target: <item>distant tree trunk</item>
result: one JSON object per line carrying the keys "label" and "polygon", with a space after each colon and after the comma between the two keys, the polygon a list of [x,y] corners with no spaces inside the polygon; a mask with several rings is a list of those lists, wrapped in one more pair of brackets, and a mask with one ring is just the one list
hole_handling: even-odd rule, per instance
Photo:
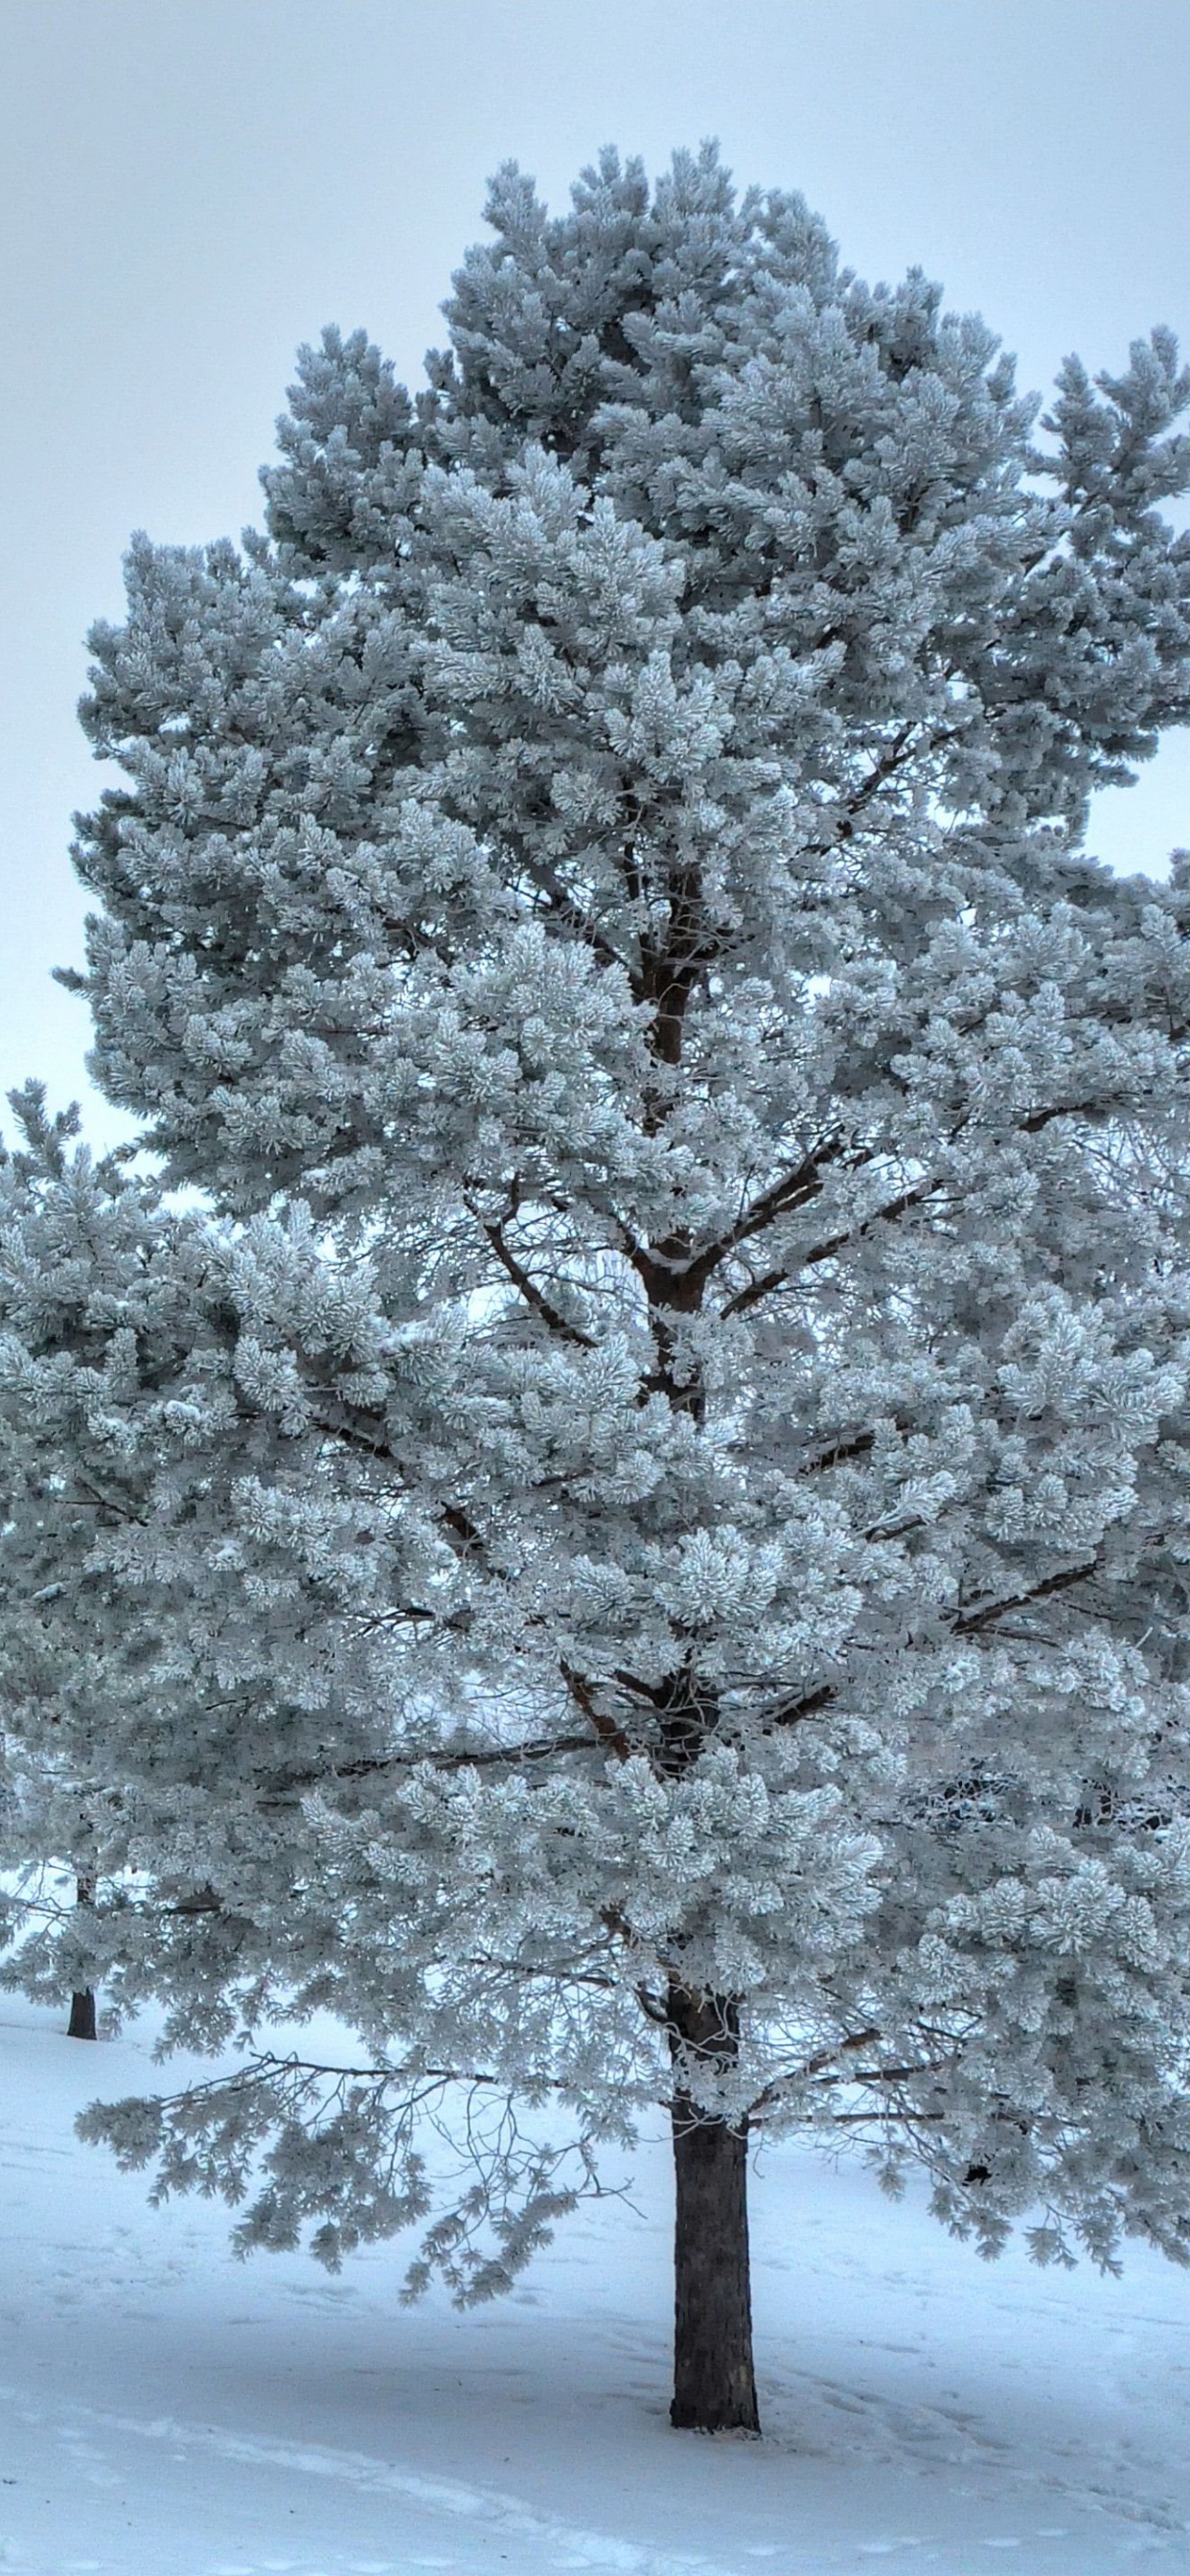
{"label": "distant tree trunk", "polygon": [[[684,2430],[760,2432],[752,2344],[747,2188],[748,2125],[746,2116],[734,2125],[705,2111],[680,2087],[674,2094],[671,2111],[675,2172],[675,2352],[671,2424]],[[738,2042],[738,2019],[730,1998],[693,1994],[675,1985],[669,1999],[671,2046],[707,2056],[734,2055]]]}
{"label": "distant tree trunk", "polygon": [[95,1994],[92,1987],[72,1992],[67,2035],[73,2038],[95,2040],[97,2036]]}
{"label": "distant tree trunk", "polygon": [[[94,1990],[88,1987],[72,1993],[67,2035],[72,2038],[95,2041],[97,2037],[96,2002]],[[76,1883],[76,1901],[79,1906],[91,1904],[94,1892],[94,1879],[80,1877]]]}

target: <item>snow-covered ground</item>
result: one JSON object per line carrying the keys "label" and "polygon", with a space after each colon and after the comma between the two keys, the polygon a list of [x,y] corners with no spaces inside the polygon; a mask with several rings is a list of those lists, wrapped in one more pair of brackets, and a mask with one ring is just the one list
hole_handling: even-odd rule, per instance
{"label": "snow-covered ground", "polygon": [[627,2576],[809,2576],[882,2564],[970,2576],[1002,2564],[1028,2576],[1102,2576],[1107,2569],[1190,2568],[1190,2279],[1137,2250],[1122,2281],[1036,2271],[1015,2248],[994,2268],[946,2238],[915,2201],[891,2209],[868,2178],[785,2148],[764,2157],[754,2193],[758,2347],[767,2438],[761,2444],[673,2435],[666,2424],[669,2218],[661,2148],[640,2156],[634,2208],[609,2200],[571,2220],[513,2300],[460,2317],[443,2302],[400,2310],[401,2247],[372,2249],[333,2280],[303,2258],[231,2258],[225,2209],[187,2201],[153,2213],[142,2184],[72,2137],[72,2112],[87,2099],[162,2082],[132,2039],[90,2048],[66,2041],[49,2015],[0,1998],[0,2569],[26,2576],[404,2576],[411,2570],[610,2571]]}

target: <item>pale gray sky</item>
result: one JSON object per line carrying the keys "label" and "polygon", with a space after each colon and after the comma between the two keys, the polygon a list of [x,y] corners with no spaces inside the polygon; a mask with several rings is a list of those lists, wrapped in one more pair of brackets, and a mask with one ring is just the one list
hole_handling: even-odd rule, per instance
{"label": "pale gray sky", "polygon": [[[0,1088],[40,1071],[58,1100],[85,1091],[86,1013],[48,980],[53,964],[78,960],[83,903],[68,866],[69,817],[100,785],[74,721],[89,620],[120,612],[120,553],[133,526],[184,543],[236,531],[258,512],[256,481],[297,346],[329,320],[367,327],[409,377],[442,329],[436,310],[466,242],[477,237],[485,177],[501,158],[520,158],[554,202],[605,140],[659,165],[675,145],[717,133],[740,180],[802,187],[862,273],[889,277],[916,260],[942,279],[952,306],[978,306],[1020,358],[1023,383],[1045,391],[1060,357],[1075,346],[1092,366],[1117,364],[1130,337],[1163,319],[1190,340],[1189,0],[0,0],[0,289],[7,382],[0,424],[0,915]],[[1190,742],[1178,736],[1134,791],[1101,799],[1094,842],[1118,865],[1162,867],[1170,845],[1190,841]],[[88,1125],[111,1136],[113,1118],[91,1102]]]}

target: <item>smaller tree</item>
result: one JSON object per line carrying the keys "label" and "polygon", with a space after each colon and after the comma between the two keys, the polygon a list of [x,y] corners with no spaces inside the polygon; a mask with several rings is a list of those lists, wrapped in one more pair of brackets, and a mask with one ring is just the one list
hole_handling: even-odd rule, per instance
{"label": "smaller tree", "polygon": [[[168,2040],[218,2046],[237,2026],[213,1952],[199,1969],[186,1926],[219,1907],[199,1864],[218,1850],[221,1882],[269,1780],[313,1777],[318,1764],[364,1762],[391,1739],[385,1674],[366,1644],[372,1574],[386,1602],[392,1573],[382,1540],[370,1556],[357,1549],[359,1512],[285,1411],[255,1407],[236,1380],[253,1372],[253,1345],[241,1332],[235,1281],[251,1251],[203,1219],[164,1207],[159,1186],[71,1146],[78,1118],[47,1119],[38,1085],[12,1098],[25,1142],[0,1167],[0,1471],[6,1500],[0,1652],[6,1864],[26,1890],[8,1898],[9,1927],[21,1936],[7,1975],[48,1999],[73,1990],[77,2005],[103,1980],[116,2016],[179,1979]],[[241,1975],[268,1959],[244,1917],[222,1935]],[[44,1882],[47,1863],[66,1881],[56,1893]]]}
{"label": "smaller tree", "polygon": [[[291,2243],[311,2220],[320,2257],[335,2264],[353,2243],[433,2216],[410,2285],[441,2269],[461,2297],[488,2296],[526,2262],[557,2214],[596,2182],[589,2133],[628,2137],[627,2111],[602,2104],[553,2150],[523,2114],[551,2090],[523,2081],[479,2064],[492,2008],[471,1998],[471,2028],[448,2063],[435,2063],[435,2045],[460,2029],[445,1977],[428,2003],[439,1947],[429,1919],[403,1961],[399,1925],[344,1908],[335,1860],[344,1817],[360,1814],[374,1781],[413,1779],[432,1765],[445,1728],[447,1773],[469,1770],[477,1729],[447,1719],[442,1637],[412,1660],[393,1654],[408,1619],[415,1642],[429,1612],[399,1607],[406,1594],[441,1589],[418,1511],[393,1508],[386,1467],[326,1441],[275,1342],[278,1313],[302,1314],[304,1360],[331,1415],[380,1385],[364,1347],[377,1327],[391,1353],[406,1339],[375,1311],[368,1282],[319,1255],[307,1227],[223,1228],[163,1204],[159,1187],[69,1148],[75,1117],[48,1121],[37,1085],[13,1099],[26,1145],[0,1164],[0,1463],[6,1502],[0,1632],[7,1955],[0,1977],[45,2001],[104,1982],[114,2022],[150,1999],[166,2006],[161,2048],[214,2051],[327,2007],[368,2030],[365,2066],[309,2064],[262,2048],[235,2074],[167,2103],[124,2103],[83,2123],[143,2161],[149,2138],[165,2148],[164,2189],[216,2183],[234,2199],[280,2119],[275,2175],[240,2232],[244,2243]],[[465,2188],[432,2204],[423,2150],[454,2137],[445,2112],[462,2084],[467,2097]],[[61,1883],[86,1856],[85,1903],[68,1902]],[[394,2015],[408,2042],[393,2056]]]}

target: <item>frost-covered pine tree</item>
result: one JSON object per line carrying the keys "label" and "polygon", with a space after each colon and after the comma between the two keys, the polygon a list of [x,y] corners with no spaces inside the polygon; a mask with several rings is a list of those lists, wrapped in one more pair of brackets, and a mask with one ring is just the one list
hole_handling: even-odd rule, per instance
{"label": "frost-covered pine tree", "polygon": [[[872,291],[851,277],[798,197],[734,193],[710,151],[657,184],[607,154],[555,220],[508,168],[446,308],[453,342],[412,404],[362,334],[305,353],[267,488],[268,533],[194,553],[136,541],[125,625],[97,629],[88,732],[127,777],[81,828],[98,1079],[143,1125],[160,1181],[73,1162],[36,1127],[6,1176],[4,1686],[16,1824],[29,1855],[86,1858],[96,1901],[27,1935],[11,1973],[166,1998],[177,2034],[207,2039],[329,2006],[360,2039],[350,2067],[267,2055],[164,2106],[117,2105],[91,2125],[164,2182],[238,2189],[264,2156],[245,2241],[293,2242],[309,2218],[324,2255],[427,2212],[424,2254],[468,2296],[500,2285],[567,2197],[565,2169],[660,2100],[672,2119],[677,2199],[676,2424],[755,2427],[745,2190],[749,2133],[801,2124],[931,2168],[940,2215],[990,2247],[1027,2211],[1041,2256],[1139,2231],[1180,2259],[1190,2248],[1190,1771],[1187,1764],[1190,1286],[1186,1192],[1190,870],[1120,882],[1084,853],[1088,799],[1190,715],[1190,550],[1159,513],[1190,481],[1186,379],[1162,331],[1097,382],[1068,362],[1042,444],[984,325],[947,316],[923,276]],[[417,2141],[463,2083],[482,2142],[474,2190],[435,2218]]]}
{"label": "frost-covered pine tree", "polygon": [[270,1387],[257,1403],[263,1362],[242,1319],[251,1240],[163,1210],[160,1189],[69,1149],[77,1118],[48,1119],[36,1086],[14,1100],[25,1142],[0,1168],[0,1476],[6,1509],[0,1560],[0,1709],[4,1722],[3,1824],[10,1926],[25,1934],[7,1975],[45,1998],[105,1982],[117,2013],[155,1995],[172,2003],[167,2039],[215,2048],[238,2026],[226,1976],[268,1978],[268,1925],[228,1914],[235,1845],[263,1796],[273,1876],[283,1869],[277,1820],[320,1767],[387,1756],[394,1727],[382,1670],[366,1642],[386,1611],[395,1575],[385,1546],[362,1549],[360,1478],[337,1473]]}

